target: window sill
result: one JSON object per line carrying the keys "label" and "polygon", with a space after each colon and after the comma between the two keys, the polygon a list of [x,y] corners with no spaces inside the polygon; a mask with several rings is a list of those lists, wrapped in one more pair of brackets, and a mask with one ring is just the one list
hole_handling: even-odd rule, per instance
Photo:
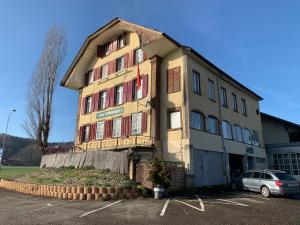
{"label": "window sill", "polygon": [[209,100],[215,103],[216,103],[216,100],[211,98],[209,98]]}
{"label": "window sill", "polygon": [[181,126],[180,128],[168,128],[167,131],[175,131],[182,130]]}

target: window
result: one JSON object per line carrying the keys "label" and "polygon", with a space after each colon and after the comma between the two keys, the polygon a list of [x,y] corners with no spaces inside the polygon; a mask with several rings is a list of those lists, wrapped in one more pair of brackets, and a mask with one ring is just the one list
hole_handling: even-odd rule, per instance
{"label": "window", "polygon": [[226,89],[222,87],[221,90],[221,97],[220,95],[221,99],[221,102],[222,106],[227,107],[228,106],[227,103],[227,96]]}
{"label": "window", "polygon": [[246,101],[244,98],[241,98],[242,104],[242,108],[243,112],[242,110],[244,116],[247,116],[247,112]]}
{"label": "window", "polygon": [[122,71],[125,67],[125,57],[124,56],[117,59],[117,72],[120,71]]}
{"label": "window", "polygon": [[169,129],[176,129],[181,128],[181,111],[177,109],[171,109],[173,110],[168,110],[168,119]]}
{"label": "window", "polygon": [[105,78],[107,78],[108,74],[108,64],[104,64],[102,67],[102,70],[101,75],[102,79]]}
{"label": "window", "polygon": [[247,172],[245,173],[244,173],[242,177],[244,178],[248,178],[252,177],[252,172]]}
{"label": "window", "polygon": [[126,37],[124,33],[122,36],[121,34],[121,36],[117,38],[117,48],[119,49],[124,47],[125,45],[125,37]]}
{"label": "window", "polygon": [[265,163],[266,161],[266,159],[264,158],[256,157],[256,162],[259,163]]}
{"label": "window", "polygon": [[273,169],[285,171],[286,172],[293,175],[300,175],[300,153],[290,153],[286,154],[281,153],[277,154],[273,154]]}
{"label": "window", "polygon": [[86,99],[86,102],[85,113],[90,113],[92,110],[92,96],[88,96]]}
{"label": "window", "polygon": [[251,144],[251,133],[249,129],[245,128],[244,127],[243,132],[244,142],[248,144]]}
{"label": "window", "polygon": [[212,116],[208,116],[207,119],[207,121],[208,125],[207,130],[209,133],[218,134],[219,134],[219,123],[218,119]]}
{"label": "window", "polygon": [[115,104],[118,105],[122,104],[123,102],[123,85],[118,86],[116,87],[116,91],[115,93],[116,95],[115,100]]}
{"label": "window", "polygon": [[195,111],[192,111],[191,114],[191,125],[190,123],[191,128],[203,131],[205,131],[205,118],[203,114],[199,112]]}
{"label": "window", "polygon": [[179,91],[180,91],[180,67],[175,67],[177,68],[169,69],[167,71],[167,92],[169,93],[173,93]]}
{"label": "window", "polygon": [[232,100],[233,104],[232,108],[233,106],[233,111],[238,112],[238,109],[237,98],[236,94],[232,93]]}
{"label": "window", "polygon": [[259,137],[257,132],[255,131],[253,131],[252,134],[252,141],[253,145],[258,146],[260,145]]}
{"label": "window", "polygon": [[121,135],[121,120],[122,122],[121,118],[117,118],[113,120],[113,131],[112,136],[115,137],[120,137]]}
{"label": "window", "polygon": [[261,177],[261,173],[259,172],[254,172],[253,174],[253,178],[260,178]]}
{"label": "window", "polygon": [[222,127],[223,137],[227,139],[232,139],[232,129],[231,124],[227,121],[222,121]]}
{"label": "window", "polygon": [[273,179],[272,175],[265,173],[263,173],[262,176],[262,178],[270,180],[274,180]]}
{"label": "window", "polygon": [[234,125],[233,128],[233,139],[240,142],[243,142],[243,138],[242,129],[239,125]]}
{"label": "window", "polygon": [[208,80],[208,95],[209,99],[215,101],[215,92],[214,81],[210,80]]}
{"label": "window", "polygon": [[138,90],[137,85],[137,80],[134,80],[133,83],[133,99],[136,100],[141,99],[143,96],[142,95],[143,79],[140,79],[140,87]]}
{"label": "window", "polygon": [[83,138],[83,142],[88,142],[89,140],[89,133],[90,129],[89,125],[85,126],[84,127]]}
{"label": "window", "polygon": [[104,121],[100,121],[102,122],[97,122],[96,137],[96,139],[103,139],[104,135]]}
{"label": "window", "polygon": [[100,103],[99,106],[100,104],[100,109],[105,109],[106,107],[106,101],[107,95],[107,91],[103,91],[101,92],[100,93],[100,98],[99,99]]}
{"label": "window", "polygon": [[192,82],[193,88],[193,92],[200,95],[201,93],[201,85],[200,78],[200,74],[194,71],[193,70],[192,80],[193,84]]}
{"label": "window", "polygon": [[135,64],[139,64],[139,63],[143,62],[144,54],[142,49],[136,49],[134,55],[135,53]]}
{"label": "window", "polygon": [[136,113],[132,114],[131,123],[132,123],[131,126],[131,134],[134,135],[139,134],[141,133],[142,123],[142,113],[140,112],[141,113]]}
{"label": "window", "polygon": [[93,83],[94,77],[94,75],[93,70],[90,71],[85,74],[85,86],[87,86]]}

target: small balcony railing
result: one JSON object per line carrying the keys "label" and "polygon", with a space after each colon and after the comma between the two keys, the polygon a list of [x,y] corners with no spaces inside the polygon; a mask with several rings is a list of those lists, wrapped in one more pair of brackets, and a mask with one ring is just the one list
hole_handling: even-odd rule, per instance
{"label": "small balcony railing", "polygon": [[78,146],[75,146],[74,151],[80,150],[98,150],[119,149],[127,148],[142,147],[153,147],[154,145],[154,139],[150,137],[140,136],[135,136],[133,137],[120,138],[116,138],[105,140],[98,140],[90,142],[84,143]]}

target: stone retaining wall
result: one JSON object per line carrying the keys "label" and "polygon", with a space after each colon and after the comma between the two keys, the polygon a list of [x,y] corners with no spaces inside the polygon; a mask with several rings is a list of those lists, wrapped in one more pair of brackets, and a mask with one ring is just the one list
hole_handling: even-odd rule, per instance
{"label": "stone retaining wall", "polygon": [[41,196],[58,198],[62,199],[79,200],[106,200],[115,199],[113,200],[120,199],[133,199],[139,196],[139,191],[135,188],[113,188],[115,187],[107,188],[90,187],[76,186],[71,186],[73,187],[68,186],[48,185],[34,184],[17,182],[13,181],[8,181],[1,179],[0,183],[0,187],[8,190],[37,196]]}

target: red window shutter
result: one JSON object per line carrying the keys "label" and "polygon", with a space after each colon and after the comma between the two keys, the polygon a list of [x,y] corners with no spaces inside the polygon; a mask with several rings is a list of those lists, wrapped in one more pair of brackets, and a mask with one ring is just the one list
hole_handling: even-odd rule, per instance
{"label": "red window shutter", "polygon": [[93,96],[93,111],[95,111],[99,110],[99,94],[101,93],[97,92],[99,93],[95,93]]}
{"label": "red window shutter", "polygon": [[109,45],[109,50],[108,54],[112,53],[113,51],[113,42],[110,42]]}
{"label": "red window shutter", "polygon": [[107,138],[111,138],[112,136],[112,120],[107,120],[103,123],[105,123],[104,126],[104,137]]}
{"label": "red window shutter", "polygon": [[135,63],[134,60],[135,62],[134,58],[135,60],[135,56],[134,52],[136,51],[132,50],[133,51],[129,52],[129,56],[127,57],[129,57],[128,62],[128,67],[132,67]]}
{"label": "red window shutter", "polygon": [[113,51],[117,51],[118,45],[117,47],[118,40],[116,38],[113,42]]}
{"label": "red window shutter", "polygon": [[79,137],[79,142],[82,143],[83,139],[84,130],[84,126],[81,126],[79,130],[79,134],[78,139]]}
{"label": "red window shutter", "polygon": [[117,60],[113,60],[111,63],[112,69],[112,73],[115,73],[116,71]]}
{"label": "red window shutter", "polygon": [[126,81],[123,85],[123,97],[122,102],[125,103],[127,102],[127,90],[128,84]]}
{"label": "red window shutter", "polygon": [[126,125],[127,117],[122,117],[121,128],[121,136],[124,137],[126,136]]}
{"label": "red window shutter", "polygon": [[127,135],[130,136],[131,134],[131,116],[128,116],[127,119]]}
{"label": "red window shutter", "polygon": [[142,88],[142,97],[146,97],[148,93],[148,75],[144,75],[142,78],[143,81],[141,82],[143,83]]}
{"label": "red window shutter", "polygon": [[98,77],[97,70],[99,68],[95,68],[94,70],[93,68],[93,72],[94,76],[93,79],[95,82],[98,78],[97,75]]}
{"label": "red window shutter", "polygon": [[98,57],[102,58],[103,56],[103,46],[99,45],[97,47],[97,57]]}
{"label": "red window shutter", "polygon": [[147,55],[145,51],[143,51],[143,61],[147,60]]}
{"label": "red window shutter", "polygon": [[92,140],[93,126],[91,123],[89,126],[89,135],[88,140],[91,141]]}
{"label": "red window shutter", "polygon": [[172,91],[176,92],[174,91],[179,91],[181,89],[180,86],[180,67],[177,67],[173,69],[173,76],[174,82],[173,80],[174,84],[174,88],[173,86],[174,90]]}
{"label": "red window shutter", "polygon": [[143,112],[142,115],[142,128],[141,126],[142,133],[146,133],[147,131],[147,112]]}
{"label": "red window shutter", "polygon": [[109,76],[112,72],[111,71],[111,62],[108,62],[108,66],[107,73]]}
{"label": "red window shutter", "polygon": [[128,52],[126,55],[125,53],[124,60],[124,67],[127,68],[128,68],[129,54]]}
{"label": "red window shutter", "polygon": [[127,101],[130,101],[128,102],[132,101],[133,95],[133,80],[130,80],[127,84]]}
{"label": "red window shutter", "polygon": [[111,87],[109,90],[109,105],[110,107],[114,106],[114,105],[115,101],[114,103],[115,93],[115,87]]}
{"label": "red window shutter", "polygon": [[96,133],[97,127],[97,123],[92,124],[94,125],[93,132],[94,130],[93,135],[93,140],[96,140]]}
{"label": "red window shutter", "polygon": [[110,90],[111,89],[107,89],[106,91],[106,95],[105,108],[109,107],[109,98],[110,94],[109,96]]}
{"label": "red window shutter", "polygon": [[84,97],[81,102],[81,113],[82,115],[85,114],[86,102],[86,97]]}
{"label": "red window shutter", "polygon": [[167,92],[170,93],[174,92],[174,76],[173,69],[168,69],[167,72]]}

